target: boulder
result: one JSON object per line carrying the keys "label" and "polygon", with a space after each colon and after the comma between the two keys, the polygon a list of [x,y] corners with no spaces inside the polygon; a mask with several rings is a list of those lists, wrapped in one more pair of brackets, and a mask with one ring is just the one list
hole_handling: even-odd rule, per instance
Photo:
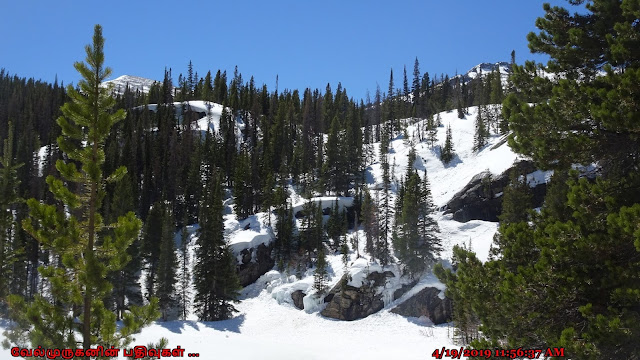
{"label": "boulder", "polygon": [[[497,222],[502,210],[502,193],[510,180],[510,171],[515,168],[518,173],[523,174],[530,174],[537,170],[533,163],[529,161],[520,161],[511,168],[496,177],[492,177],[488,171],[481,172],[472,178],[469,183],[450,200],[444,207],[444,214],[453,214],[453,219],[460,222],[466,222],[472,220],[482,220],[486,221]],[[533,200],[533,206],[538,207],[542,205],[546,191],[546,184],[542,183],[532,188]]]}
{"label": "boulder", "polygon": [[393,299],[394,301],[398,299],[417,284],[417,280],[415,280],[411,282],[412,283],[402,285],[400,289],[395,290],[393,294]]}
{"label": "boulder", "polygon": [[369,274],[361,287],[355,287],[346,284],[346,278],[344,278],[333,288],[325,298],[327,305],[321,313],[323,316],[336,319],[351,321],[364,318],[379,311],[384,308],[384,302],[381,295],[377,291],[378,288],[385,285],[387,278],[395,276],[392,272],[388,271],[383,273],[373,272]]}
{"label": "boulder", "polygon": [[408,317],[420,317],[424,316],[430,319],[435,325],[445,323],[451,320],[452,311],[452,307],[450,299],[446,298],[444,300],[439,297],[441,290],[433,287],[427,287],[416,294],[401,304],[392,309],[391,312]]}
{"label": "boulder", "polygon": [[302,290],[295,290],[291,295],[291,297],[293,301],[295,307],[301,310],[304,310],[304,306],[303,299],[306,295]]}
{"label": "boulder", "polygon": [[245,249],[240,252],[241,263],[237,265],[237,271],[241,286],[245,287],[253,283],[261,276],[273,268],[275,264],[275,261],[271,255],[273,247],[273,243],[269,245],[261,244],[258,247]]}

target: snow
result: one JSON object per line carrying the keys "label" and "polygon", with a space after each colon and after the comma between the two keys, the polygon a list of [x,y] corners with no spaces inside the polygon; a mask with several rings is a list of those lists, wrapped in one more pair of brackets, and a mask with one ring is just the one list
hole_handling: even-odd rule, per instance
{"label": "snow", "polygon": [[[371,272],[391,272],[395,276],[386,278],[385,285],[376,289],[384,301],[384,309],[364,319],[349,322],[323,318],[320,313],[326,305],[313,288],[313,268],[300,270],[270,271],[241,291],[241,302],[236,305],[239,311],[233,319],[216,322],[200,322],[192,312],[188,320],[156,322],[136,336],[132,346],[157,341],[161,337],[169,338],[169,348],[180,346],[188,353],[200,353],[201,358],[244,359],[302,359],[351,358],[374,360],[395,358],[410,359],[427,359],[435,349],[459,348],[452,338],[453,330],[449,324],[435,326],[427,319],[402,317],[389,311],[426,287],[434,287],[440,290],[440,298],[444,297],[445,286],[430,272],[424,274],[414,287],[397,300],[393,300],[393,293],[411,280],[401,276],[401,266],[395,263],[385,266],[372,262],[364,250],[365,236],[362,230],[348,232],[348,244],[358,236],[358,253],[352,248],[347,258],[347,267],[342,263],[342,254],[329,252],[327,256],[328,288],[335,286],[348,271],[348,285],[361,286]],[[408,138],[399,136],[390,143],[389,163],[392,167],[393,192],[406,172],[408,153],[413,145],[418,156],[413,166],[423,175],[425,170],[430,183],[435,206],[440,207],[445,204],[477,174],[487,170],[495,175],[505,172],[518,158],[500,136],[492,136],[485,147],[477,152],[473,151],[474,122],[478,108],[472,107],[465,119],[458,119],[456,112],[444,112],[440,114],[443,126],[438,129],[436,147],[431,147],[417,138],[418,128],[425,125],[425,121],[416,123],[406,118]],[[443,245],[442,262],[445,267],[451,267],[452,248],[456,245],[471,248],[482,262],[488,260],[493,237],[497,229],[497,223],[475,220],[464,223],[454,221],[451,216],[436,212],[435,216],[440,228]],[[272,227],[276,218],[272,214],[270,227],[267,213],[258,213],[241,221],[229,210],[224,216],[225,236],[236,257],[244,250],[270,243],[275,237]],[[187,103],[175,103],[178,118],[182,120],[183,106],[203,115],[197,122],[197,131],[219,131],[222,105],[202,101],[191,101]],[[313,201],[325,208],[333,207],[337,199],[340,208],[352,206],[354,198],[329,196],[304,199],[290,185],[291,201],[294,213],[300,212],[307,201]],[[451,126],[456,156],[451,164],[445,165],[439,160],[438,144],[444,144],[446,126]],[[378,154],[367,168],[366,183],[374,194],[382,188],[381,167]],[[548,180],[552,173],[537,171],[527,175],[528,184],[534,185]],[[198,226],[188,226],[189,253],[193,258]],[[291,294],[299,289],[304,293],[304,312],[294,307]],[[0,358],[10,358],[10,350],[0,350]],[[243,121],[237,118],[236,134],[242,129]],[[47,152],[43,148],[38,153],[41,160]],[[178,246],[182,236],[178,233],[175,240]],[[157,105],[149,105],[150,110],[157,111]],[[373,149],[377,152],[380,144],[374,144]]]}
{"label": "snow", "polygon": [[248,218],[239,222],[234,214],[228,214],[224,216],[225,235],[228,239],[228,243],[234,255],[238,256],[244,249],[255,248],[262,244],[267,245],[275,238],[272,228],[267,226],[262,219],[266,216],[263,212],[248,217]]}
{"label": "snow", "polygon": [[45,165],[47,160],[47,157],[50,151],[51,145],[45,145],[40,148],[37,153],[38,165],[38,176],[41,177],[43,176],[44,168]]}
{"label": "snow", "polygon": [[152,85],[158,82],[154,80],[136,76],[127,75],[123,75],[115,79],[106,81],[101,86],[113,86],[113,90],[115,94],[120,95],[124,94],[124,93],[128,84],[130,90],[134,93],[137,91],[144,93],[148,93]]}
{"label": "snow", "polygon": [[537,186],[537,185],[544,184],[549,182],[554,172],[553,170],[544,171],[542,170],[538,170],[534,172],[526,175],[526,180],[529,187],[533,188]]}
{"label": "snow", "polygon": [[[392,170],[392,178],[399,182],[406,171],[408,154],[412,143],[415,147],[417,157],[416,168],[421,174],[426,168],[434,203],[439,207],[444,205],[477,174],[488,169],[493,175],[498,175],[511,167],[518,158],[512,151],[505,142],[494,148],[493,147],[501,143],[502,137],[497,135],[491,136],[486,146],[477,153],[473,149],[475,126],[475,118],[477,114],[477,107],[471,107],[467,116],[463,119],[458,119],[456,111],[440,113],[443,126],[438,128],[437,141],[433,149],[425,142],[419,142],[413,133],[417,134],[418,128],[426,125],[426,120],[407,126],[408,140],[400,137],[392,141],[390,145],[393,151],[388,157],[389,165],[397,165]],[[444,144],[447,126],[451,126],[455,157],[447,166],[440,161],[438,144]],[[369,165],[367,176],[370,189],[380,189],[382,185],[382,171],[379,161]]]}
{"label": "snow", "polygon": [[337,200],[339,211],[342,211],[346,207],[352,206],[354,201],[353,197],[335,197],[326,196],[324,197],[314,197],[308,200],[304,199],[300,200],[293,204],[292,208],[294,214],[296,214],[303,210],[304,205],[310,201],[315,203],[316,207],[319,203],[322,209],[330,208],[334,207]]}

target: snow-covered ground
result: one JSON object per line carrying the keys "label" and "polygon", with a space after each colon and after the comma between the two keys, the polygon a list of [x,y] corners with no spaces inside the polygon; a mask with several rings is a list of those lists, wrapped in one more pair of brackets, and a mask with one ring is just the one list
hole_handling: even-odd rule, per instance
{"label": "snow-covered ground", "polygon": [[[350,285],[359,285],[370,271],[391,271],[397,276],[390,279],[382,292],[385,306],[383,310],[364,319],[348,322],[324,318],[319,314],[325,305],[313,292],[313,269],[308,269],[304,274],[284,273],[272,270],[242,291],[242,301],[237,305],[238,313],[232,320],[216,322],[198,322],[194,314],[186,321],[157,322],[136,336],[135,344],[146,344],[162,337],[169,338],[169,348],[180,346],[188,353],[199,353],[202,359],[389,359],[428,359],[436,348],[459,348],[452,339],[453,329],[451,325],[434,326],[428,319],[407,318],[391,313],[392,308],[427,286],[444,290],[444,286],[431,274],[426,274],[419,280],[418,285],[395,302],[391,294],[408,280],[399,277],[400,269],[393,264],[384,268],[369,261],[364,251],[365,234],[361,230],[350,232],[348,240],[359,237],[359,259],[353,248],[349,256],[347,270],[351,276]],[[443,125],[438,130],[438,144],[444,144],[446,126],[451,126],[456,157],[449,165],[443,165],[438,156],[439,150],[416,138],[418,123],[407,127],[408,140],[400,137],[391,142],[388,164],[393,165],[392,179],[399,181],[404,175],[411,146],[416,147],[417,159],[414,165],[422,176],[426,170],[435,204],[440,208],[475,175],[488,169],[494,176],[508,169],[517,157],[499,135],[491,137],[487,146],[477,153],[473,151],[474,122],[478,108],[472,107],[465,119],[458,119],[456,112],[440,113]],[[451,215],[436,213],[444,246],[442,263],[450,267],[451,251],[454,245],[465,245],[476,251],[481,260],[486,261],[497,227],[496,223],[475,220],[463,223],[452,220]],[[271,241],[274,235],[263,212],[240,222],[228,210],[225,219],[225,231],[232,249],[237,254],[244,249]],[[193,110],[207,115],[197,122],[200,130],[218,130],[222,106],[193,100],[189,105]],[[341,253],[327,255],[330,288],[338,283],[345,271]],[[379,189],[382,181],[378,154],[367,169],[368,186],[372,190]],[[292,305],[291,293],[300,289],[306,294],[303,312]],[[540,172],[529,175],[528,181],[532,184],[547,180],[549,174]],[[324,207],[334,206],[335,197],[313,198]],[[292,206],[301,210],[304,200],[298,194],[292,193]],[[193,225],[189,229],[192,255],[198,227]],[[351,205],[353,198],[338,198],[340,207]],[[10,358],[9,350],[0,350],[0,358]],[[176,108],[183,106],[177,102]]]}

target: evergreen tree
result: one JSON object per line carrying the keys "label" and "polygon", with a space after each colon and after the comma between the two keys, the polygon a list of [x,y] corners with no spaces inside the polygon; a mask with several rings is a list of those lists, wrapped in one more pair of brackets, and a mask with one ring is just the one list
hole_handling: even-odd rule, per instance
{"label": "evergreen tree", "polygon": [[435,143],[437,140],[437,132],[438,126],[432,115],[430,115],[427,119],[426,127],[427,131],[426,139],[429,144],[430,147],[433,148]]}
{"label": "evergreen tree", "polygon": [[420,75],[419,62],[417,56],[414,63],[413,78],[412,86],[413,102],[413,113],[420,118],[421,114],[418,110],[420,106],[421,102],[420,96],[421,84],[421,79]]}
{"label": "evergreen tree", "polygon": [[[142,264],[142,260],[140,252],[140,239],[137,238],[127,250],[130,260],[122,269],[112,273],[109,278],[113,285],[113,289],[108,301],[112,302],[112,306],[115,311],[117,320],[120,321],[126,312],[129,311],[132,305],[139,306],[143,304],[142,294],[139,279],[139,274]],[[111,222],[116,222],[118,217],[126,215],[130,211],[134,210],[133,198],[131,194],[132,185],[129,172],[115,185],[115,193],[112,198],[111,215]]]}
{"label": "evergreen tree", "polygon": [[314,282],[313,286],[319,296],[321,296],[326,292],[327,288],[327,279],[328,275],[326,259],[324,245],[321,245],[318,250],[317,260],[316,264],[316,268],[314,274]]}
{"label": "evergreen tree", "polygon": [[237,301],[239,282],[236,272],[236,261],[224,238],[224,226],[222,214],[223,208],[221,179],[216,172],[209,182],[201,208],[199,235],[197,242],[196,255],[194,267],[194,283],[196,292],[195,301],[195,307],[199,318],[203,321],[225,320],[230,318],[237,311],[232,303]]}
{"label": "evergreen tree", "polygon": [[[544,69],[556,77],[539,77],[536,64],[530,63],[515,67],[512,79],[516,90],[505,99],[503,112],[513,133],[509,139],[511,147],[523,155],[531,157],[542,169],[554,169],[566,174],[573,163],[598,164],[599,168],[594,180],[572,174],[556,188],[541,212],[527,221],[516,221],[500,227],[500,242],[496,250],[497,257],[483,265],[473,264],[477,276],[461,277],[447,284],[448,288],[466,292],[457,305],[474,311],[482,323],[482,337],[474,342],[475,346],[488,347],[499,344],[511,347],[561,346],[576,359],[637,359],[640,352],[640,312],[637,305],[640,301],[638,224],[640,220],[640,191],[638,129],[637,94],[628,89],[640,80],[639,40],[636,34],[640,9],[635,2],[594,0],[572,15],[565,9],[544,4],[546,16],[536,21],[540,34],[531,33],[528,38],[532,51],[548,54],[552,58]],[[457,269],[469,268],[473,262],[464,258]],[[586,2],[570,1],[577,6]]]}
{"label": "evergreen tree", "polygon": [[408,156],[408,166],[402,193],[403,197],[398,200],[402,206],[402,211],[396,214],[396,226],[394,230],[394,248],[399,260],[405,267],[405,271],[412,276],[419,274],[434,262],[441,249],[441,242],[438,236],[439,230],[437,223],[431,216],[433,208],[428,181],[425,174],[425,179],[421,180],[419,175],[413,167],[416,156],[415,149],[412,148]]}
{"label": "evergreen tree", "polygon": [[499,219],[502,224],[506,224],[527,221],[529,209],[532,209],[532,198],[531,189],[524,176],[519,174],[513,169],[510,175],[510,183],[504,188],[502,199],[502,210]]}
{"label": "evergreen tree", "polygon": [[[131,341],[130,335],[157,317],[157,301],[141,308],[133,308],[124,316],[123,327],[116,329],[116,314],[106,309],[103,299],[113,289],[106,276],[124,267],[129,260],[126,250],[139,234],[141,223],[132,212],[119,218],[117,223],[111,225],[112,235],[104,235],[103,217],[97,212],[104,194],[105,181],[119,181],[127,171],[122,167],[105,179],[102,172],[104,157],[104,142],[114,124],[125,117],[124,110],[110,112],[116,101],[109,95],[109,89],[99,86],[112,72],[103,66],[104,61],[102,28],[96,24],[92,44],[86,47],[86,63],[77,62],[73,65],[83,77],[79,84],[79,91],[70,86],[67,90],[71,100],[62,107],[63,116],[58,119],[63,135],[57,139],[61,149],[71,161],[58,160],[56,167],[66,182],[80,184],[78,193],[72,192],[62,180],[49,176],[47,182],[53,195],[71,211],[68,215],[53,205],[44,204],[35,199],[29,199],[30,217],[23,222],[24,229],[54,254],[58,260],[40,269],[41,275],[51,283],[52,302],[41,295],[36,295],[34,301],[28,304],[19,296],[10,297],[12,326],[5,334],[5,347],[12,343],[30,342],[32,347],[57,348],[77,348],[79,343],[86,350],[97,345],[123,347]],[[77,169],[76,162],[82,165]],[[79,334],[83,340],[76,339]]]}
{"label": "evergreen tree", "polygon": [[12,246],[16,244],[13,240],[16,236],[17,229],[17,223],[15,222],[13,212],[18,201],[18,196],[17,192],[20,182],[17,176],[17,171],[23,164],[14,164],[13,146],[14,134],[12,123],[9,123],[8,137],[4,140],[3,155],[0,159],[1,168],[0,169],[0,314],[6,315],[6,298],[10,292],[10,279],[14,276],[13,271],[13,264],[16,259],[20,249]]}
{"label": "evergreen tree", "polygon": [[189,312],[188,310],[191,304],[190,287],[191,282],[190,257],[188,249],[189,239],[189,235],[186,223],[186,220],[181,231],[181,237],[179,263],[178,286],[180,305],[180,318],[185,321]]}
{"label": "evergreen tree", "polygon": [[365,251],[371,256],[372,260],[375,260],[376,252],[376,246],[378,242],[379,231],[378,222],[378,212],[376,208],[376,205],[367,187],[365,187],[364,201],[362,207],[362,220],[366,238],[365,239]]}
{"label": "evergreen tree", "polygon": [[378,218],[379,221],[378,242],[375,246],[376,252],[376,257],[382,265],[387,265],[391,261],[389,245],[389,240],[391,233],[391,224],[393,212],[390,197],[391,182],[389,170],[388,157],[384,153],[382,165],[383,176],[383,188],[381,192],[382,199],[377,202],[379,211]]}
{"label": "evergreen tree", "polygon": [[158,299],[163,321],[167,320],[170,314],[177,304],[177,288],[176,290],[178,261],[175,250],[174,234],[175,226],[173,214],[169,206],[165,205],[163,210],[162,235],[160,243],[160,251],[157,268],[157,277],[154,294]]}
{"label": "evergreen tree", "polygon": [[452,138],[452,134],[450,125],[448,125],[446,130],[446,134],[445,143],[441,148],[440,158],[443,163],[447,164],[453,160],[454,155]]}
{"label": "evergreen tree", "polygon": [[474,143],[473,150],[477,152],[481,150],[487,143],[489,135],[489,131],[485,122],[486,112],[485,108],[481,104],[478,108],[478,113],[476,117],[475,126]]}
{"label": "evergreen tree", "polygon": [[141,251],[146,267],[147,272],[145,282],[147,300],[151,298],[155,295],[156,284],[158,271],[158,263],[161,252],[161,243],[164,236],[163,229],[165,228],[164,224],[165,218],[165,211],[166,205],[161,202],[156,202],[149,211],[144,228],[141,246]]}
{"label": "evergreen tree", "polygon": [[249,215],[253,213],[252,194],[251,187],[250,159],[249,155],[246,151],[242,151],[237,157],[234,175],[234,192],[235,212],[239,219],[246,219]]}

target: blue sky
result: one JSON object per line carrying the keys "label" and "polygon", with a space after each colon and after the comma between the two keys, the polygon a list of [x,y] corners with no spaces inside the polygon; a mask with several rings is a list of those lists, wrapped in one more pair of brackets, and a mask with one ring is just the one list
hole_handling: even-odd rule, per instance
{"label": "blue sky", "polygon": [[[367,90],[373,95],[377,84],[384,90],[388,87],[389,71],[393,68],[397,86],[401,86],[404,64],[411,82],[414,59],[419,58],[421,73],[428,71],[431,75],[463,73],[480,62],[509,61],[511,50],[515,50],[518,64],[527,59],[546,61],[544,57],[530,54],[525,35],[535,29],[535,19],[543,15],[542,0],[497,0],[482,2],[466,0],[326,1],[319,2],[305,1],[136,1],[72,1],[0,0],[3,16],[0,26],[0,65],[12,74],[50,81],[56,77],[66,83],[77,82],[79,77],[73,68],[73,61],[84,60],[84,45],[90,43],[94,24],[99,23],[104,27],[106,62],[112,68],[114,77],[126,74],[161,80],[165,67],[172,68],[175,82],[179,73],[185,73],[190,59],[200,77],[221,68],[231,74],[236,64],[246,81],[253,75],[258,85],[265,83],[273,90],[277,74],[280,89],[324,88],[329,82],[334,90],[340,81],[351,96],[357,99],[365,97]],[[546,1],[568,7],[565,1]]]}

